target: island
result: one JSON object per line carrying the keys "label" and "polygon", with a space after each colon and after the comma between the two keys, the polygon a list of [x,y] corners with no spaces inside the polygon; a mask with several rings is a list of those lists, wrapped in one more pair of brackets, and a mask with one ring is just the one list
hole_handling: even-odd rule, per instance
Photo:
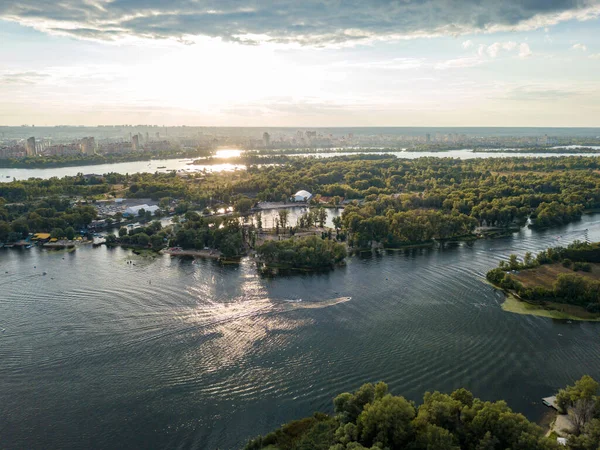
{"label": "island", "polygon": [[526,450],[558,450],[563,445],[572,450],[597,450],[600,438],[600,402],[598,382],[585,375],[581,380],[559,392],[558,396],[561,419],[570,425],[568,430],[559,429],[554,425],[559,422],[556,417],[547,433],[542,427],[529,421],[521,414],[513,412],[505,401],[490,402],[475,398],[472,393],[462,387],[449,394],[438,392],[426,392],[419,406],[401,396],[393,396],[384,382],[365,384],[353,393],[342,393],[333,400],[333,416],[318,412],[309,417],[293,421],[268,434],[251,439],[244,450],[307,450],[311,449],[336,450],[399,449],[464,450],[503,449]]}
{"label": "island", "polygon": [[269,240],[257,248],[258,260],[260,268],[265,272],[275,273],[279,270],[296,270],[307,271],[324,270],[329,269],[343,262],[347,254],[345,245],[331,240],[315,236],[307,236],[305,237],[293,238],[281,241],[277,241]]}
{"label": "island", "polygon": [[600,321],[600,243],[591,243],[576,241],[565,247],[556,247],[547,249],[535,256],[527,252],[521,260],[514,254],[510,256],[508,261],[501,261],[498,267],[489,271],[486,276],[487,280],[508,294],[502,308],[511,312],[536,315],[560,319]]}
{"label": "island", "polygon": [[[0,183],[0,243],[28,247],[35,233],[45,233],[60,241],[69,240],[66,231],[89,240],[99,232],[106,233],[105,244],[179,255],[217,257],[223,262],[236,262],[242,257],[255,255],[261,268],[308,270],[338,267],[345,255],[438,246],[458,241],[468,241],[506,235],[527,226],[536,230],[562,225],[579,220],[582,215],[600,210],[600,159],[595,157],[503,158],[466,160],[428,157],[410,160],[383,154],[337,156],[328,159],[283,157],[275,164],[247,163],[246,169],[229,172],[106,174],[80,174],[70,177],[16,181]],[[288,208],[305,208],[304,213],[289,221]],[[278,214],[263,222],[262,212],[277,209]],[[340,212],[327,221],[329,208],[337,208]],[[317,249],[318,255],[307,255],[310,248]],[[255,156],[257,162],[268,156]],[[324,242],[316,245],[315,238]]]}

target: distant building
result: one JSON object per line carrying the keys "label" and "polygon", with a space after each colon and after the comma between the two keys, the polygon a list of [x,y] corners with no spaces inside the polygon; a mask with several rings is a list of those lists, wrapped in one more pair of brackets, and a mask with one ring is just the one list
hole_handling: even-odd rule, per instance
{"label": "distant building", "polygon": [[138,151],[140,150],[139,137],[137,134],[135,135],[133,135],[131,139],[132,146],[132,150],[134,151]]}
{"label": "distant building", "polygon": [[265,147],[269,147],[270,146],[270,142],[271,138],[269,133],[268,132],[264,132],[263,135],[263,140]]}
{"label": "distant building", "polygon": [[27,156],[32,156],[36,154],[36,146],[35,137],[31,137],[27,139],[26,144],[26,152]]}
{"label": "distant building", "polygon": [[305,190],[301,190],[292,196],[292,201],[297,202],[305,202],[311,199],[312,198],[312,194]]}
{"label": "distant building", "polygon": [[95,139],[94,137],[86,137],[81,140],[81,152],[84,154],[92,154],[94,153],[96,148]]}

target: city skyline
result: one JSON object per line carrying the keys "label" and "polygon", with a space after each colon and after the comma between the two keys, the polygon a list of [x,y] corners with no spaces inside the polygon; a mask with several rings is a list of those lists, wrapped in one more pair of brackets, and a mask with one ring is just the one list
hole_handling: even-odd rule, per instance
{"label": "city skyline", "polygon": [[194,2],[179,0],[163,5],[150,0],[70,2],[56,4],[30,1],[0,5],[0,39],[7,44],[0,47],[0,125],[108,125],[136,123],[160,125],[286,127],[417,126],[445,127],[464,126],[600,127],[600,82],[595,74],[600,68],[600,3],[596,0],[478,2],[470,1],[378,2],[376,6],[347,1],[342,7],[316,0],[297,5],[293,2]]}

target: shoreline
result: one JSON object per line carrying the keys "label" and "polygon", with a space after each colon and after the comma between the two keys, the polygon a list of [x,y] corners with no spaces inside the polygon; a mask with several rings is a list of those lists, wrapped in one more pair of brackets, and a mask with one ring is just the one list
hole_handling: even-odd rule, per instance
{"label": "shoreline", "polygon": [[163,249],[157,253],[166,255],[175,256],[190,256],[199,257],[218,260],[221,259],[221,252],[217,250],[183,250]]}
{"label": "shoreline", "polygon": [[[600,322],[600,316],[596,317],[583,317],[567,313],[556,309],[546,308],[544,306],[528,302],[519,298],[514,292],[503,289],[495,285],[484,278],[483,282],[497,290],[501,291],[505,296],[504,300],[500,306],[503,311],[521,315],[527,315],[562,320],[568,320],[582,322]],[[551,302],[552,305],[562,305],[569,308],[573,308],[573,305]]]}

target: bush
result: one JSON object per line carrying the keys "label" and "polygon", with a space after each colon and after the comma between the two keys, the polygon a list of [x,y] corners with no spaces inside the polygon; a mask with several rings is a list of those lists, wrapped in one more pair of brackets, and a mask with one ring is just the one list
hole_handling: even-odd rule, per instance
{"label": "bush", "polygon": [[591,266],[589,263],[579,262],[575,262],[573,265],[573,270],[576,272],[582,270],[580,271],[587,272],[591,272]]}
{"label": "bush", "polygon": [[566,258],[562,261],[562,263],[563,267],[568,268],[570,268],[572,265],[572,261],[570,259]]}

